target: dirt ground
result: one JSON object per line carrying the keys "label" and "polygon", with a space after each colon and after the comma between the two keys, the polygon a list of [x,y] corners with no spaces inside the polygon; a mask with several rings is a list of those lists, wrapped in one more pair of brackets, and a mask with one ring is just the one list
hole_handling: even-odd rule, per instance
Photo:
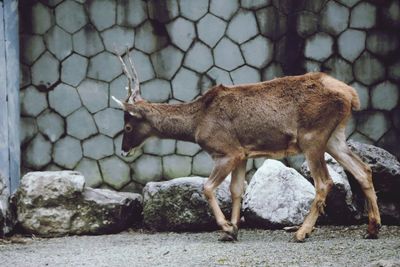
{"label": "dirt ground", "polygon": [[400,226],[383,226],[379,240],[366,240],[362,238],[366,226],[359,226],[341,227],[323,226],[316,229],[306,243],[297,243],[289,242],[294,234],[279,230],[272,230],[242,229],[239,234],[239,242],[231,243],[217,242],[219,232],[185,233],[154,233],[138,230],[134,230],[112,235],[90,236],[76,236],[46,239],[34,238],[16,238],[0,240],[0,267],[14,266],[97,266],[244,266],[390,266],[400,266]]}

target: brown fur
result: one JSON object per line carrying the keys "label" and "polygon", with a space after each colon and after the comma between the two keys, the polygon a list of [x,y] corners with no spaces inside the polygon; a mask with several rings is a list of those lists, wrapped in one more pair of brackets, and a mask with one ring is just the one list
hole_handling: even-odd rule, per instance
{"label": "brown fur", "polygon": [[[126,117],[125,123],[135,130],[124,134],[122,150],[127,151],[140,144],[149,136],[157,136],[163,138],[172,138],[195,142],[212,155],[216,165],[204,189],[218,223],[225,232],[232,232],[240,217],[238,212],[241,192],[243,191],[245,160],[251,157],[263,157],[278,158],[304,152],[312,173],[317,192],[317,196],[303,225],[296,234],[296,239],[301,242],[311,231],[319,214],[323,211],[326,196],[329,192],[332,184],[324,159],[324,153],[327,149],[327,144],[331,144],[334,157],[341,158],[344,150],[336,151],[332,143],[342,144],[346,141],[342,130],[351,114],[351,109],[359,109],[360,103],[356,91],[351,87],[323,73],[309,73],[304,75],[280,78],[264,82],[232,86],[219,85],[212,88],[201,97],[190,103],[173,105],[167,104],[154,104],[143,101],[139,101],[133,104],[125,104],[125,108],[131,115]],[[234,210],[231,221],[227,222],[220,209],[214,195],[214,190],[231,171],[233,173],[231,187]],[[380,224],[379,212],[372,196],[374,194],[372,182],[368,183],[370,191],[365,191],[371,207],[370,228]],[[360,183],[365,183],[367,178],[366,168],[363,163],[357,162],[362,176],[358,175]],[[377,234],[377,227],[368,230]],[[351,155],[356,162],[357,158]]]}

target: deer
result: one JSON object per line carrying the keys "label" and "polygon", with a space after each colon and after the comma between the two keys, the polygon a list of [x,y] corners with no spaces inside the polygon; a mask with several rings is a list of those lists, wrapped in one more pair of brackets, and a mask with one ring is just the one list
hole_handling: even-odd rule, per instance
{"label": "deer", "polygon": [[[361,186],[366,199],[368,214],[368,226],[365,238],[376,239],[378,235],[381,223],[376,194],[373,185],[371,168],[350,150],[346,142],[345,128],[353,110],[360,110],[360,100],[354,88],[322,72],[313,72],[295,76],[288,76],[261,82],[237,85],[216,85],[192,102],[175,104],[157,103],[150,103],[141,97],[138,76],[133,63],[127,50],[128,61],[118,55],[124,73],[128,79],[127,97],[123,102],[112,96],[124,113],[124,123],[121,156],[131,155],[142,146],[146,139],[153,136],[195,142],[213,158],[214,166],[203,187],[203,193],[221,230],[220,241],[237,241],[242,198],[245,180],[247,159],[261,157],[277,159],[288,156],[303,153],[313,177],[316,194],[309,212],[293,237],[294,241],[303,242],[310,236],[319,215],[324,214],[325,200],[333,185],[324,158],[325,151],[333,156],[345,169],[351,173]],[[232,204],[231,218],[227,219],[222,212],[215,195],[215,190],[230,173],[231,175],[230,189]]]}

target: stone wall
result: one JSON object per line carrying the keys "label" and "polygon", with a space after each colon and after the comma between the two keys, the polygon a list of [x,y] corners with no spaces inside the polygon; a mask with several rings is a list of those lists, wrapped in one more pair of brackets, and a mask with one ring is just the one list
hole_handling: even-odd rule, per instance
{"label": "stone wall", "polygon": [[[400,129],[399,86],[400,74],[399,34],[397,29],[400,25],[400,4],[398,0],[382,1],[340,0],[336,1],[288,0],[281,1],[257,0],[151,0],[147,1],[107,0],[78,1],[66,0],[30,0],[20,4],[21,30],[21,135],[23,171],[38,170],[74,169],[83,172],[90,186],[113,188],[117,190],[139,191],[146,182],[190,175],[206,176],[212,168],[211,158],[195,144],[180,141],[151,139],[146,143],[141,152],[130,158],[119,158],[123,120],[122,112],[111,99],[111,94],[121,99],[125,96],[126,79],[114,51],[122,54],[128,46],[139,75],[143,97],[152,102],[180,103],[192,100],[216,83],[231,84],[255,82],[281,76],[322,70],[354,86],[360,94],[362,109],[349,124],[348,137],[364,142],[378,144],[400,157],[398,136]],[[249,160],[248,168],[249,173],[261,165],[262,160]]]}

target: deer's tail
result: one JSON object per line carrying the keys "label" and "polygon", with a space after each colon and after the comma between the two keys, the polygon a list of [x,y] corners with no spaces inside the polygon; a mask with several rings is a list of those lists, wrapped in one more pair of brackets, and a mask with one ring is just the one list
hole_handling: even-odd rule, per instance
{"label": "deer's tail", "polygon": [[357,92],[353,87],[349,87],[351,88],[350,93],[351,91],[351,97],[352,95],[351,101],[352,109],[355,110],[360,110],[360,106],[361,106],[359,97]]}

